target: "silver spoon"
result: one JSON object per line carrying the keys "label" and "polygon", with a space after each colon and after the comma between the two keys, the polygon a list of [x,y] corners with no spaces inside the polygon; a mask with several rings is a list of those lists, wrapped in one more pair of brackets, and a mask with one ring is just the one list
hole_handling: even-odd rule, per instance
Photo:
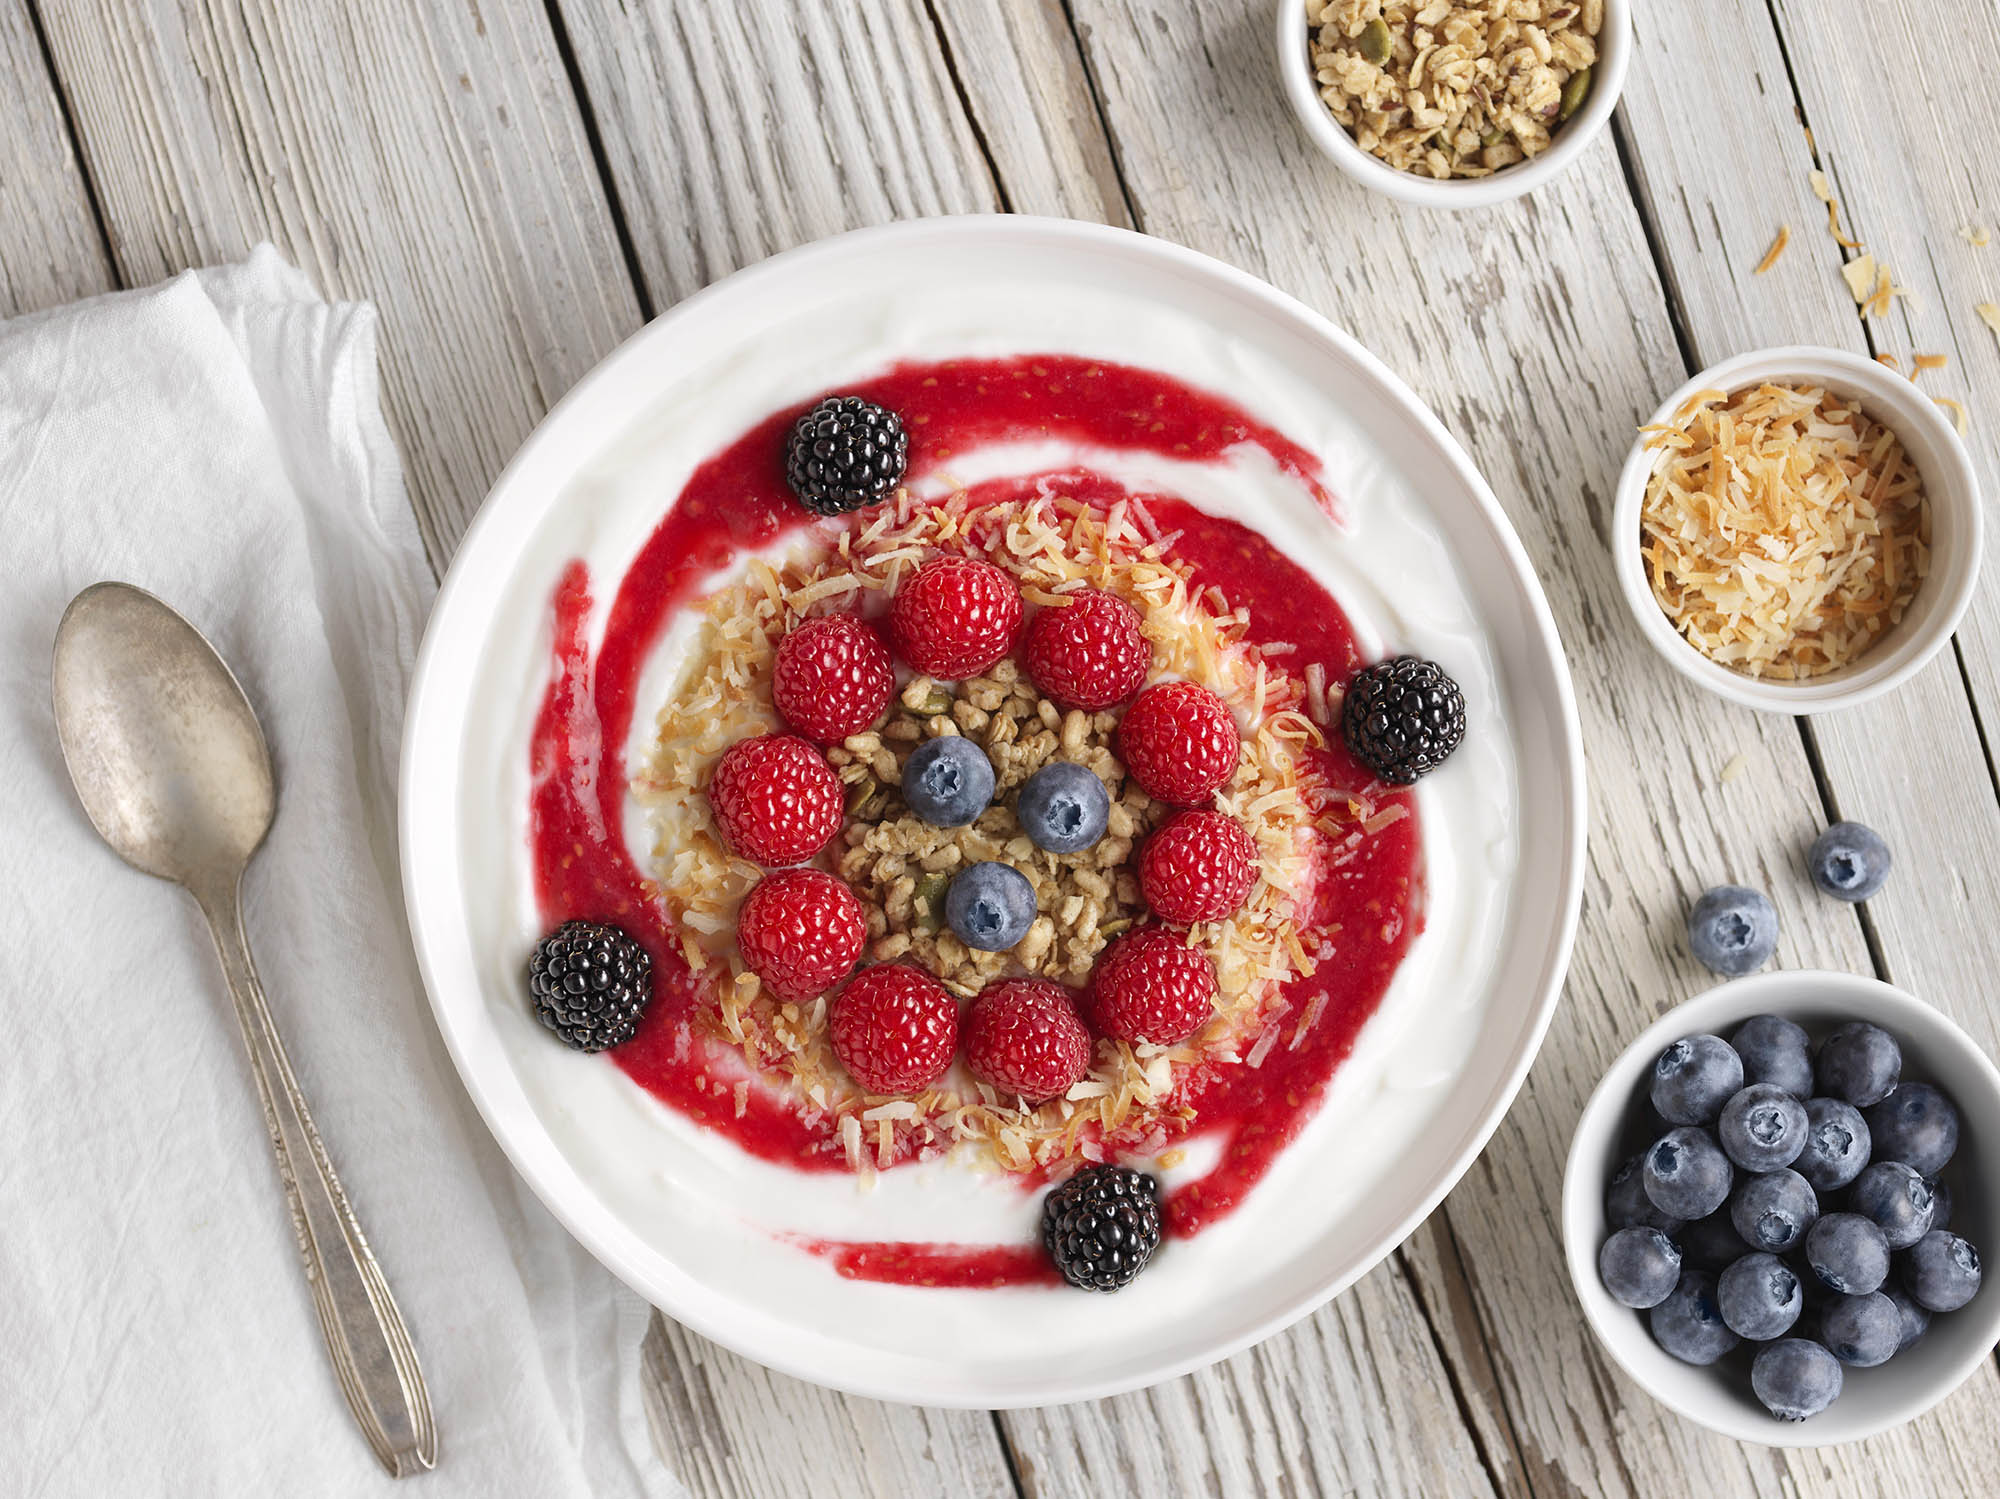
{"label": "silver spoon", "polygon": [[208,922],[240,1023],[323,1333],[342,1391],[373,1452],[392,1476],[404,1476],[435,1465],[437,1437],[429,1396],[408,1332],[313,1124],[258,981],[242,925],[239,879],[274,818],[276,789],[266,742],[250,704],[227,665],[194,626],[158,599],[130,585],[105,581],[73,598],[56,633],[53,670],[55,720],[66,765],[89,818],[113,851],[143,872],[180,884],[196,898]]}

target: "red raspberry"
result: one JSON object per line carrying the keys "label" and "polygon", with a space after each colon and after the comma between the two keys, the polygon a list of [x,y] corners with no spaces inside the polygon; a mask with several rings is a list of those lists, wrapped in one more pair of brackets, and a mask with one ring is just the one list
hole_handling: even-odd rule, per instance
{"label": "red raspberry", "polygon": [[777,646],[773,671],[773,697],[779,713],[802,735],[821,744],[834,743],[871,728],[887,707],[895,685],[889,651],[875,630],[851,614],[835,614],[803,620]]}
{"label": "red raspberry", "polygon": [[1060,706],[1094,712],[1123,701],[1141,686],[1151,663],[1151,646],[1142,635],[1140,615],[1126,600],[1100,590],[1084,590],[1070,595],[1067,605],[1043,607],[1028,629],[1025,652],[1026,669],[1042,692]]}
{"label": "red raspberry", "polygon": [[902,583],[892,602],[890,620],[891,637],[906,660],[919,672],[940,680],[960,681],[985,671],[1010,651],[1021,624],[1023,607],[1018,587],[1006,572],[986,562],[964,557],[947,557],[929,562]]}
{"label": "red raspberry", "polygon": [[1179,680],[1154,684],[1142,691],[1123,717],[1119,732],[1119,748],[1128,769],[1148,796],[1176,805],[1195,806],[1206,801],[1233,776],[1241,755],[1241,740],[1235,721],[1219,695],[1192,681]]}
{"label": "red raspberry", "polygon": [[1115,939],[1100,958],[1093,977],[1092,1003],[1095,1026],[1101,1034],[1127,1041],[1171,1045],[1193,1036],[1212,1016],[1217,985],[1213,964],[1204,950],[1188,946],[1183,937],[1163,926],[1148,924]]}
{"label": "red raspberry", "polygon": [[1240,908],[1255,884],[1258,871],[1256,846],[1239,821],[1223,812],[1205,810],[1176,813],[1146,841],[1139,858],[1139,877],[1145,900],[1159,919],[1179,925],[1224,919]]}
{"label": "red raspberry", "polygon": [[708,787],[708,799],[722,838],[732,851],[759,864],[779,866],[799,863],[812,856],[839,831],[843,818],[843,792],[836,774],[813,746],[797,736],[770,734],[736,743],[718,761]]}
{"label": "red raspberry", "polygon": [[1093,1049],[1088,1031],[1078,1015],[1072,994],[1058,983],[1036,979],[1005,980],[983,990],[973,1002],[966,1019],[965,1056],[971,1074],[1006,1095],[1038,1103],[1065,1093],[1088,1072]]}
{"label": "red raspberry", "polygon": [[834,1052],[855,1080],[871,1094],[913,1093],[936,1081],[948,1069],[956,1049],[958,1022],[956,1001],[938,980],[914,966],[899,963],[869,967],[857,974],[836,996],[829,1011],[830,1036]]}
{"label": "red raspberry", "polygon": [[738,944],[748,966],[780,1001],[799,1002],[814,998],[833,987],[856,963],[867,935],[862,907],[848,886],[835,876],[816,869],[796,867],[765,876],[742,903],[738,923]]}

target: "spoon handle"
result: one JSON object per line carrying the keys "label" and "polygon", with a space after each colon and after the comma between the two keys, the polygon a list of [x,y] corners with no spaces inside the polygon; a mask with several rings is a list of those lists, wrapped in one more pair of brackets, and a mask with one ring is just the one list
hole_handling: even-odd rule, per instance
{"label": "spoon handle", "polygon": [[312,1120],[262,991],[243,928],[239,890],[233,882],[225,892],[195,892],[209,924],[238,1016],[321,1327],[341,1390],[373,1453],[391,1475],[400,1478],[435,1466],[438,1438],[429,1395],[408,1331]]}

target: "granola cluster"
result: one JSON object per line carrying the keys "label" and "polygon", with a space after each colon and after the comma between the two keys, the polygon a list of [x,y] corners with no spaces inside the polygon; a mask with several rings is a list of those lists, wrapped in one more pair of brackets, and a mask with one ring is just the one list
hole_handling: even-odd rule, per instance
{"label": "granola cluster", "polygon": [[[848,787],[848,822],[834,868],[862,900],[870,939],[869,961],[913,960],[967,997],[1010,971],[1024,970],[1080,987],[1106,944],[1144,912],[1136,877],[1128,866],[1135,843],[1170,812],[1129,781],[1111,747],[1117,720],[1112,713],[1065,712],[1037,693],[1012,660],[1002,660],[989,674],[960,684],[956,696],[924,676],[906,683],[888,724],[829,749],[829,758]],[[1112,797],[1107,834],[1083,854],[1057,855],[1041,850],[1019,829],[1010,794],[1043,766],[1057,759],[1081,764],[1103,779]],[[984,747],[997,773],[995,802],[970,826],[937,828],[906,810],[899,789],[902,764],[924,739],[963,734]],[[999,859],[1022,871],[1035,888],[1040,913],[1022,942],[1007,952],[969,949],[943,922],[944,896],[953,874],[965,865]]]}
{"label": "granola cluster", "polygon": [[1539,154],[1588,96],[1603,16],[1603,0],[1307,0],[1312,62],[1325,104],[1361,147],[1393,167],[1441,179],[1482,177]]}

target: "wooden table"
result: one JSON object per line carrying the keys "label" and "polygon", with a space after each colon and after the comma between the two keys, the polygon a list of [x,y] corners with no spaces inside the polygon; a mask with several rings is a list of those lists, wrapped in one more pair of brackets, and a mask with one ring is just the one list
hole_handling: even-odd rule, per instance
{"label": "wooden table", "polygon": [[[1741,349],[1793,341],[1951,361],[1922,380],[1970,407],[1972,453],[1990,491],[2000,450],[2000,346],[1973,306],[2000,297],[2000,247],[1976,248],[1959,229],[2000,219],[2000,166],[1990,94],[1993,0],[1638,0],[1636,62],[1613,130],[1563,179],[1526,201],[1457,217],[1402,208],[1351,185],[1308,147],[1276,91],[1264,0],[623,0],[0,0],[0,314],[36,309],[278,243],[327,293],[380,306],[384,395],[430,555],[440,567],[497,470],[553,400],[656,310],[773,251],[858,225],[923,214],[1003,209],[1107,220],[1185,243],[1263,276],[1359,335],[1428,400],[1485,469],[1536,562],[1572,657],[1594,787],[1585,912],[1566,1000],[1520,1101],[1446,1206],[1369,1278],[1296,1328],[1201,1374],[1098,1404],[990,1415],[882,1406],[776,1377],[660,1319],[646,1345],[651,1415],[662,1451],[697,1496],[1078,1494],[1919,1495],[1991,1493],[2000,1472],[2000,1382],[1991,1363],[1929,1418],[1854,1448],[1792,1454],[1713,1438],[1656,1406],[1599,1355],[1568,1292],[1555,1209],[1567,1136],[1600,1068],[1645,1021],[1705,984],[1680,935],[1687,902],[1725,877],[1770,890],[1784,920],[1779,963],[1879,973],[1948,1009],[1991,1049],[2000,1021],[1985,991],[2000,951],[2000,810],[1983,725],[2000,720],[2000,593],[1977,598],[1952,651],[1886,703],[1799,723],[1728,708],[1677,679],[1645,647],[1618,600],[1604,540],[1613,479],[1636,422],[1692,370]],[[1801,849],[1832,815],[1863,818],[1891,841],[1898,872],[1863,911],[1818,898],[1800,875]],[[1849,227],[1910,288],[1885,319],[1859,318],[1807,174],[1825,169]],[[1782,223],[1792,246],[1767,275],[1751,273]]]}

